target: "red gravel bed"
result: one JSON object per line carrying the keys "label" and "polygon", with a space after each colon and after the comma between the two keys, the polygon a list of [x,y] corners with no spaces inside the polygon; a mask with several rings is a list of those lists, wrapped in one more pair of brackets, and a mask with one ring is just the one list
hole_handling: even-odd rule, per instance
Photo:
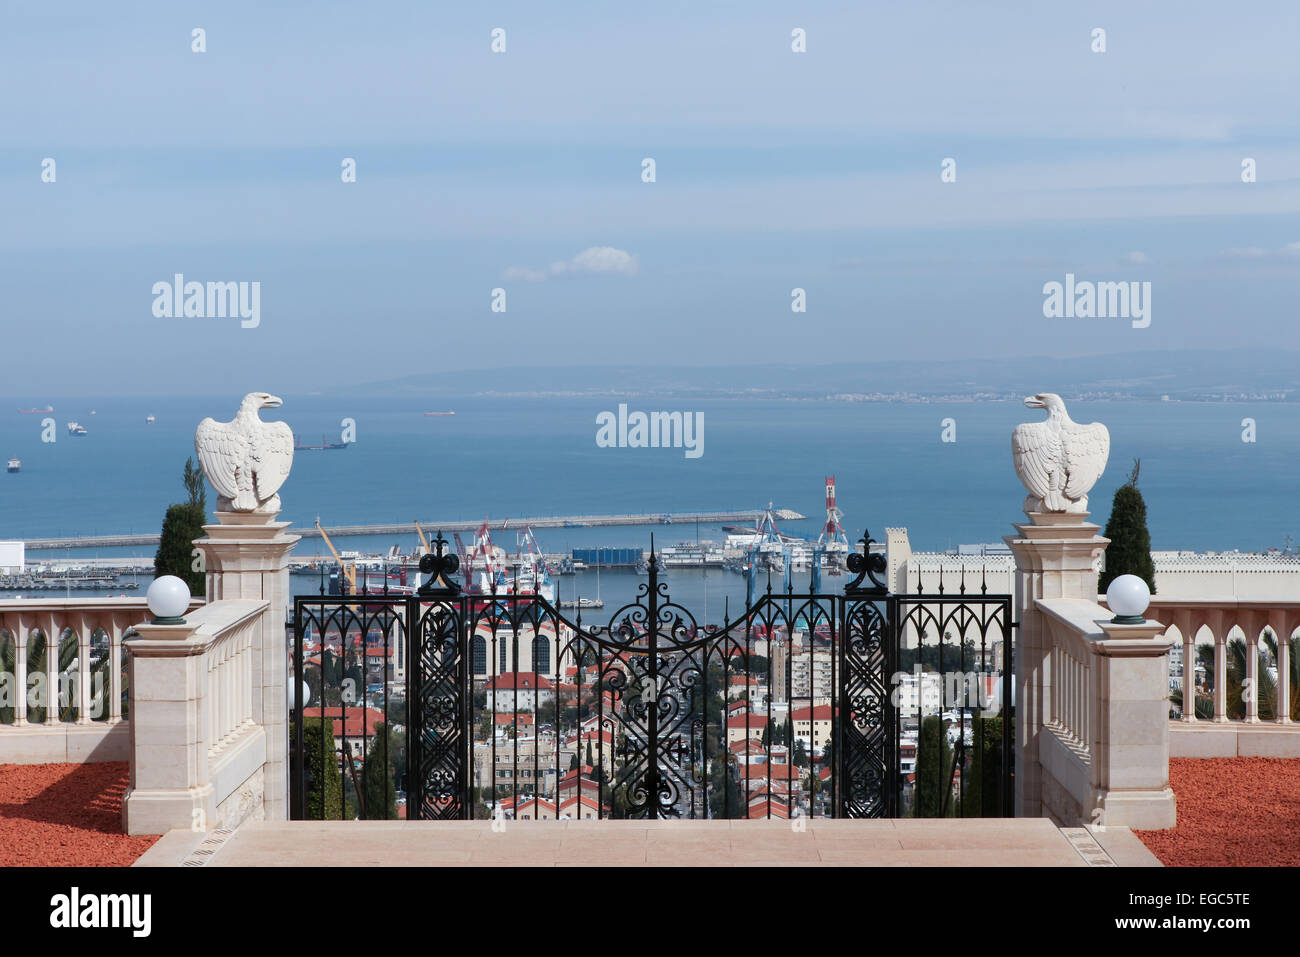
{"label": "red gravel bed", "polygon": [[127,837],[122,830],[121,803],[130,778],[126,762],[80,764],[0,765],[0,867],[31,866],[128,866],[158,840],[158,836]]}
{"label": "red gravel bed", "polygon": [[1167,866],[1300,866],[1300,759],[1252,758],[1211,759],[1175,758],[1170,760],[1170,782],[1177,799],[1177,825],[1173,830],[1136,832],[1138,837]]}

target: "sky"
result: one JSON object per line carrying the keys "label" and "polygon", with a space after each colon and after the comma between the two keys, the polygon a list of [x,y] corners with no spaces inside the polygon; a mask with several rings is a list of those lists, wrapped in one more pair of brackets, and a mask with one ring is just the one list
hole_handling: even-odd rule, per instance
{"label": "sky", "polygon": [[[1295,345],[1295,284],[1300,275],[1300,9],[1293,3],[866,3],[444,4],[385,2],[63,3],[8,0],[0,17],[0,393],[42,401],[46,395],[318,391],[443,369],[625,364],[670,365],[1095,354],[1150,349]],[[1151,282],[1151,320],[1045,318],[1043,285],[1070,274],[1093,281]],[[260,283],[260,320],[155,316],[155,283],[184,280]],[[805,290],[806,313],[791,312],[794,288]],[[1256,182],[1242,182],[1243,159],[1255,160]],[[342,182],[343,160],[355,160],[356,182]],[[955,159],[956,181],[940,179],[946,158]],[[204,30],[205,53],[192,50],[194,28]],[[804,31],[806,52],[792,51],[794,29]],[[505,312],[492,311],[495,289],[505,290]],[[655,161],[655,182],[643,182],[644,159]],[[492,52],[495,29],[504,30],[505,52]]]}

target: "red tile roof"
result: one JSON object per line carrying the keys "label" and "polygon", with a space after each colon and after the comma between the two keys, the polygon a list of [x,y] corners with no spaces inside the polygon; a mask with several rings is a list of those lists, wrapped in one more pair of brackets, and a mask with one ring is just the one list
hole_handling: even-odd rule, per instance
{"label": "red tile roof", "polygon": [[[324,717],[332,721],[332,732],[334,737],[360,738],[363,734],[373,736],[378,726],[384,722],[383,712],[372,708],[328,706],[323,709]],[[322,718],[322,708],[308,706],[303,709],[304,718]]]}
{"label": "red tile roof", "polygon": [[489,680],[487,685],[490,689],[503,690],[554,690],[554,684],[547,678],[534,672],[506,672]]}

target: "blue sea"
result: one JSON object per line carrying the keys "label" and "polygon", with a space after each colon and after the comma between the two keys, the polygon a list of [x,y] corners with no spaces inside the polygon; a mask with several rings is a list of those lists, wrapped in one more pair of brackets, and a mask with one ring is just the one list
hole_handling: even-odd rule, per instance
{"label": "blue sea", "polygon": [[[764,507],[769,501],[809,516],[780,530],[815,538],[824,517],[824,476],[836,475],[844,524],[852,539],[868,530],[881,540],[886,526],[906,526],[915,549],[935,550],[966,543],[995,542],[1013,530],[1024,494],[1012,467],[1009,435],[1016,424],[1042,417],[1015,402],[861,403],[826,401],[479,397],[386,400],[286,395],[283,408],[263,412],[263,419],[285,419],[306,444],[339,440],[345,418],[355,421],[356,443],[343,450],[299,451],[284,489],[282,517],[299,526],[424,521],[430,534],[440,521],[622,512],[667,513]],[[1104,421],[1112,438],[1110,465],[1090,497],[1094,521],[1104,525],[1113,493],[1138,457],[1154,548],[1261,551],[1300,533],[1296,467],[1300,459],[1300,406],[1280,403],[1070,402],[1075,422]],[[21,457],[22,473],[0,475],[0,539],[156,531],[167,505],[184,499],[181,475],[196,424],[206,415],[228,421],[239,401],[207,399],[62,399],[54,395],[6,400],[0,410],[0,458]],[[683,449],[601,448],[595,442],[597,414],[616,410],[620,400],[634,410],[703,413],[703,456],[687,459]],[[545,529],[537,534],[547,553],[592,545],[641,546],[724,537],[719,527],[672,526]],[[718,570],[672,573],[673,596],[700,604],[745,596],[741,576]],[[368,553],[415,545],[414,527],[404,535],[342,540],[335,545]],[[642,578],[606,572],[600,584],[607,605],[630,596]],[[41,442],[41,415],[18,414],[17,409],[51,403],[57,441]],[[561,598],[596,594],[594,577],[560,579]],[[82,556],[152,555],[152,547],[86,551]],[[1254,419],[1256,442],[1242,442],[1243,419]],[[956,442],[941,442],[945,418],[955,421]],[[89,430],[86,436],[69,436],[64,425],[75,419]],[[324,552],[319,539],[305,539],[297,553]],[[506,530],[495,542],[513,552],[515,532]],[[425,417],[422,412],[447,410],[455,416]]]}

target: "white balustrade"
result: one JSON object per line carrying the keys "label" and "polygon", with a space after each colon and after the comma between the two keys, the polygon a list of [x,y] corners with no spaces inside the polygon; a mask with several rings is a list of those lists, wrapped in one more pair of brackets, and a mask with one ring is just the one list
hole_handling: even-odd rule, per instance
{"label": "white balustrade", "polygon": [[[38,763],[95,760],[128,760],[122,706],[123,678],[123,641],[134,626],[151,619],[144,596],[121,598],[45,598],[0,600],[0,651],[6,651],[0,706],[7,706],[7,715],[0,719],[0,763]],[[75,647],[75,657],[64,670],[61,665]]]}

